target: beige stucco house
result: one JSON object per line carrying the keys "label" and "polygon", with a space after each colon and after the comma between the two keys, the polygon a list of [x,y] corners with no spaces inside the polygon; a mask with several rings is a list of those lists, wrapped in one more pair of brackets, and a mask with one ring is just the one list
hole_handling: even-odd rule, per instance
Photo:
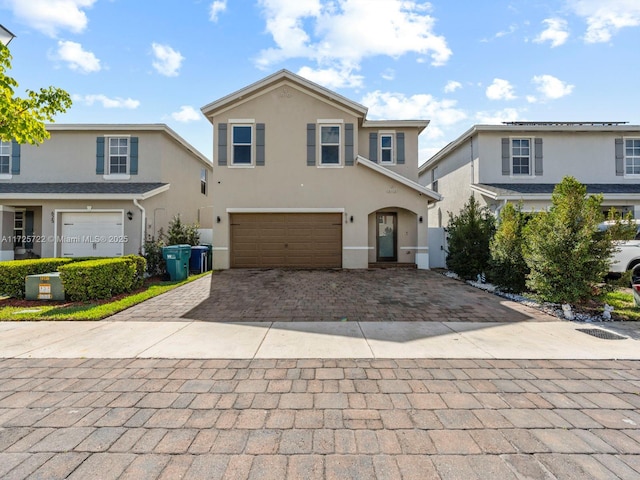
{"label": "beige stucco house", "polygon": [[432,266],[444,267],[444,229],[447,225],[450,212],[457,214],[471,195],[497,215],[506,202],[522,203],[525,210],[538,211],[550,207],[553,188],[568,174],[587,186],[588,193],[603,194],[603,212],[613,207],[624,213],[631,212],[635,218],[640,218],[640,126],[628,125],[623,122],[511,122],[501,125],[475,125],[429,159],[419,170],[420,183],[440,193],[443,199],[432,207],[429,216]]}
{"label": "beige stucco house", "polygon": [[418,183],[418,136],[428,125],[428,121],[410,120],[371,121],[366,118],[367,108],[290,72],[283,70],[205,106],[201,110],[213,125],[214,155],[212,182],[214,268],[263,267],[324,267],[365,268],[378,262],[406,264],[415,264],[420,268],[428,268],[427,219],[429,205],[440,198],[438,194]]}
{"label": "beige stucco house", "polygon": [[1,233],[0,260],[23,258],[31,254],[44,257],[115,256],[139,253],[145,240],[157,234],[160,227],[166,231],[169,222],[177,213],[185,223],[200,222],[203,236],[210,238],[211,220],[211,197],[210,192],[211,162],[168,127],[162,124],[136,125],[51,125],[47,128],[51,137],[39,146],[20,145],[10,142],[0,142],[0,223]]}

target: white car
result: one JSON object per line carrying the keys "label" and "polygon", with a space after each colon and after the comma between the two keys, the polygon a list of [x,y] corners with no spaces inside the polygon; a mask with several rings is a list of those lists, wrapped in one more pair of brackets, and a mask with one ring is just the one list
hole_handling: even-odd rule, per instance
{"label": "white car", "polygon": [[[611,258],[610,273],[623,273],[629,270],[632,270],[632,277],[640,277],[640,220],[632,220],[639,227],[634,240],[623,240],[615,242],[617,247]],[[608,221],[599,225],[599,230],[606,230],[613,223]]]}

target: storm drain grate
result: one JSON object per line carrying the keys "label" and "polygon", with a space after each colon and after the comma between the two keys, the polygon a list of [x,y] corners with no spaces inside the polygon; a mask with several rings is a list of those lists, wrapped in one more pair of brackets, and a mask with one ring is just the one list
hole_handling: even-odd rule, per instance
{"label": "storm drain grate", "polygon": [[606,330],[595,328],[577,329],[577,331],[585,333],[601,339],[612,340],[620,340],[628,338],[626,337]]}

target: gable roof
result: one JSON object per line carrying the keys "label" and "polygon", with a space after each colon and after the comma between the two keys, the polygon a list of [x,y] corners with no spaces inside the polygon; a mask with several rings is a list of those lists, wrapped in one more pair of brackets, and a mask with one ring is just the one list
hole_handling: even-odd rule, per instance
{"label": "gable roof", "polygon": [[203,164],[209,168],[212,168],[212,162],[204,155],[167,125],[160,123],[155,124],[47,124],[46,129],[51,132],[58,131],[96,131],[119,132],[160,132],[166,134],[184,148],[190,152]]}
{"label": "gable roof", "polygon": [[285,69],[283,69],[252,84],[206,105],[201,108],[202,113],[210,120],[215,113],[241,101],[245,101],[267,89],[275,84],[285,80],[298,85],[330,103],[336,104],[336,103],[362,117],[366,116],[368,108],[364,106],[328,89],[308,80]]}
{"label": "gable roof", "polygon": [[412,189],[419,193],[428,197],[433,201],[438,201],[442,199],[442,196],[436,192],[421,185],[403,176],[359,155],[356,158],[356,165],[362,165],[382,175],[387,177]]}

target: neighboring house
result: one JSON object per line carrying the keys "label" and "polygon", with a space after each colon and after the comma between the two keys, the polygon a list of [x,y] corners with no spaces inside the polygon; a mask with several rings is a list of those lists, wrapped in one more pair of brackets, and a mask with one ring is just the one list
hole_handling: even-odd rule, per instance
{"label": "neighboring house", "polygon": [[283,70],[205,106],[201,110],[212,124],[214,133],[213,202],[213,268],[264,267],[325,267],[364,268],[376,263],[417,264],[418,268],[428,268],[427,217],[429,204],[439,199],[439,195],[418,184],[418,137],[429,121],[407,120],[372,121],[366,119],[367,108],[290,72]]}
{"label": "neighboring house", "polygon": [[14,142],[0,142],[0,261],[34,255],[44,257],[113,256],[139,253],[145,240],[157,235],[160,228],[166,229],[173,216],[179,214],[184,223],[199,222],[205,233],[211,228],[210,161],[168,127],[162,124],[140,125],[77,125],[48,125],[51,137],[39,146],[19,145]]}
{"label": "neighboring house", "polygon": [[[623,122],[509,122],[502,125],[475,125],[428,160],[419,170],[420,182],[441,194],[443,199],[431,209],[429,217],[430,236],[434,242],[437,238],[440,245],[432,244],[432,265],[444,267],[444,237],[443,228],[447,226],[449,213],[458,214],[471,195],[497,215],[506,202],[522,203],[524,210],[539,211],[551,206],[551,196],[555,185],[569,174],[585,185],[589,194],[604,194],[602,208],[605,213],[612,207],[625,214],[631,212],[635,218],[640,218],[640,126],[627,125]],[[443,252],[437,259],[433,253],[438,250]]]}

